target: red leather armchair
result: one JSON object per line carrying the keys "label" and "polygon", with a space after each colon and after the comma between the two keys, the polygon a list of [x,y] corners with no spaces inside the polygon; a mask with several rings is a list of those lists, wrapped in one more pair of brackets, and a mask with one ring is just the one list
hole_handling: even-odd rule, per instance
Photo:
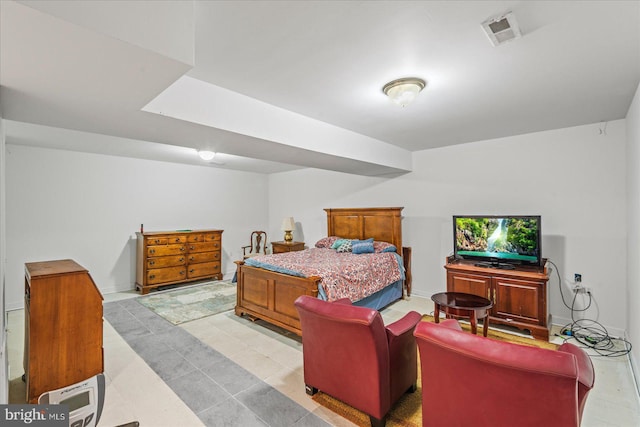
{"label": "red leather armchair", "polygon": [[385,327],[380,313],[376,310],[351,305],[348,298],[330,303],[308,296],[300,296],[295,303],[301,322],[304,368],[304,378],[307,394],[312,395],[319,390],[340,400],[370,416],[372,426],[384,426],[388,412],[394,403],[407,391],[415,391],[417,378],[417,349],[413,333],[415,326],[421,319],[421,315],[414,311],[408,313],[401,319]]}
{"label": "red leather armchair", "polygon": [[414,331],[420,354],[422,372],[423,426],[537,426],[579,426],[586,398],[594,383],[594,369],[588,355],[583,350],[569,343],[563,344],[557,351],[499,341],[462,332],[459,324],[453,322],[442,325],[422,321]]}

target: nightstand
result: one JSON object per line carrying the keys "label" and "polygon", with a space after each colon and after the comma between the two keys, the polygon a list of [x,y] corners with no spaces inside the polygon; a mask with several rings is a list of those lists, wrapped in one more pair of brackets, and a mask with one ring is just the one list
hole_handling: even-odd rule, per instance
{"label": "nightstand", "polygon": [[271,242],[272,246],[272,252],[273,254],[304,250],[305,242],[294,242],[277,241],[275,242]]}

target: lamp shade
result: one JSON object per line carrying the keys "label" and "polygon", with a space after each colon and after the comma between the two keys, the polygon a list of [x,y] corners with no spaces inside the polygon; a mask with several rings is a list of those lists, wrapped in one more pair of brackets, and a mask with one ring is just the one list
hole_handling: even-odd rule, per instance
{"label": "lamp shade", "polygon": [[295,229],[295,222],[293,217],[285,217],[282,222],[281,229],[282,230],[287,231],[291,231]]}

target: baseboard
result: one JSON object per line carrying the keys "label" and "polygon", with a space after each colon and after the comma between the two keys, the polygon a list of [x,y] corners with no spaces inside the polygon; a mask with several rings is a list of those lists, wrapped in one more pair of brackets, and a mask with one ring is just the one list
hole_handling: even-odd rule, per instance
{"label": "baseboard", "polygon": [[129,284],[122,284],[118,285],[118,284],[110,286],[104,287],[99,287],[100,292],[104,295],[104,294],[108,294],[120,292],[125,292],[135,290],[135,284],[131,283],[127,283]]}
{"label": "baseboard", "polygon": [[422,298],[424,298],[430,300],[430,298],[432,294],[428,294],[428,295],[424,293],[419,290],[412,289],[412,290],[411,294],[409,298],[415,296]]}

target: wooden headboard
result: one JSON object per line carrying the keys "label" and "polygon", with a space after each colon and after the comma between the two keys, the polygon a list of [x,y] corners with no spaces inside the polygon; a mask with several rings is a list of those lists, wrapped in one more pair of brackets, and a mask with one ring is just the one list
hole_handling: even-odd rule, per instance
{"label": "wooden headboard", "polygon": [[404,207],[381,207],[379,208],[330,208],[324,209],[327,214],[327,236],[336,236],[353,239],[359,239],[361,240],[373,237],[377,241],[383,241],[393,244],[401,255],[402,251],[402,241],[401,212]]}

